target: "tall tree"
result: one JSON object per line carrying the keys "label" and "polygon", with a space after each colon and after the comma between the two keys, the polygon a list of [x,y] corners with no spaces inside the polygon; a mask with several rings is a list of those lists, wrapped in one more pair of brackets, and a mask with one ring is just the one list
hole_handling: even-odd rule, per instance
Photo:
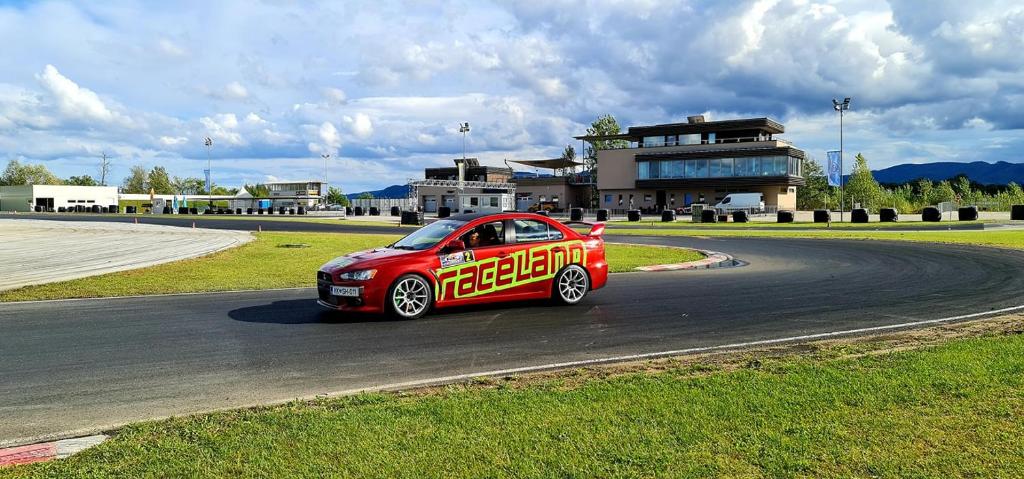
{"label": "tall tree", "polygon": [[148,172],[145,167],[139,165],[135,165],[130,168],[129,176],[125,178],[122,184],[122,192],[130,194],[145,194],[149,192],[147,188],[147,182]]}
{"label": "tall tree", "polygon": [[108,157],[103,151],[99,168],[100,178],[100,185],[106,186],[107,178],[110,172],[111,167],[111,163]]}
{"label": "tall tree", "polygon": [[861,207],[873,212],[878,209],[882,194],[882,190],[879,184],[874,178],[868,166],[867,161],[862,154],[856,154],[855,163],[851,174],[845,188],[846,203],[851,206],[860,202]]}
{"label": "tall tree", "polygon": [[[590,202],[592,207],[597,206],[598,202],[597,184],[598,172],[597,155],[599,151],[608,149],[625,148],[629,146],[628,141],[613,139],[595,139],[587,141],[589,145],[584,150],[584,165],[594,183],[590,192]],[[610,114],[606,114],[595,120],[587,130],[587,136],[598,137],[621,134],[621,129],[615,118]]]}
{"label": "tall tree", "polygon": [[98,186],[99,184],[91,176],[87,175],[81,176],[72,176],[68,178],[64,183],[68,185],[83,186]]}
{"label": "tall tree", "polygon": [[363,192],[358,195],[358,199],[374,199],[374,195],[370,192]]}
{"label": "tall tree", "polygon": [[[576,153],[574,147],[571,145],[567,145],[563,151],[562,156],[561,154],[561,159],[571,162],[575,162],[576,158]],[[561,174],[563,175],[567,172],[566,170],[572,167],[567,167],[562,169]]]}
{"label": "tall tree", "polygon": [[16,160],[10,160],[0,178],[0,185],[12,186],[33,185],[59,185],[64,183],[58,177],[51,172],[43,164],[23,164]]}
{"label": "tall tree", "polygon": [[800,210],[808,210],[826,208],[829,201],[838,202],[838,196],[832,196],[832,188],[828,186],[827,178],[821,164],[811,158],[803,160],[802,171],[805,182],[805,186],[798,188],[797,197],[797,208]]}
{"label": "tall tree", "polygon": [[165,168],[161,166],[156,166],[150,170],[147,176],[146,184],[147,190],[151,190],[158,194],[172,194],[176,193],[169,176]]}
{"label": "tall tree", "polygon": [[254,198],[265,198],[269,197],[269,191],[268,187],[264,184],[246,184],[242,187]]}
{"label": "tall tree", "polygon": [[344,206],[349,206],[349,201],[346,195],[344,195],[341,189],[337,187],[329,187],[328,190],[327,200],[329,204],[334,204]]}

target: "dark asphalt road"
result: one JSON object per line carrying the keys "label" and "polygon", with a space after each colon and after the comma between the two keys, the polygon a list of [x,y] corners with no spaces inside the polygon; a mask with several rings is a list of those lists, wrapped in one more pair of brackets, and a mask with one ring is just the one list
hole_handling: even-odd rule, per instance
{"label": "dark asphalt road", "polygon": [[734,269],[612,275],[607,288],[596,292],[574,308],[535,304],[462,310],[404,322],[337,317],[314,305],[315,290],[298,290],[52,302],[0,304],[0,443],[162,416],[287,399],[349,389],[506,368],[769,339],[972,313],[1018,305],[1024,286],[1024,252],[904,242],[627,237],[616,240],[688,246],[731,253],[751,265]]}

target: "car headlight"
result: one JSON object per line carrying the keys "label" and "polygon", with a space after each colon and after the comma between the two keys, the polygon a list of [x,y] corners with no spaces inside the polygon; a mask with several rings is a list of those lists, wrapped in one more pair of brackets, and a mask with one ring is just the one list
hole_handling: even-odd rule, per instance
{"label": "car headlight", "polygon": [[368,270],[361,270],[342,273],[337,277],[341,280],[366,281],[372,279],[375,275],[377,271],[374,269],[370,269]]}

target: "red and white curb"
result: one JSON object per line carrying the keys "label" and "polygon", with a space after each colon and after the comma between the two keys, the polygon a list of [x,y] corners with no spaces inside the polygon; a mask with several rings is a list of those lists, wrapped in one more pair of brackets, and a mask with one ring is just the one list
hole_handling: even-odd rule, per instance
{"label": "red and white curb", "polygon": [[[745,263],[735,260],[732,256],[725,253],[702,250],[694,250],[704,254],[704,259],[689,262],[669,264],[653,265],[633,268],[638,271],[651,272],[683,270],[710,269],[737,266]],[[617,243],[610,243],[633,246],[642,246],[681,249],[693,250],[695,249],[675,246],[642,244],[636,243]]]}
{"label": "red and white curb", "polygon": [[0,449],[0,467],[34,463],[48,461],[54,459],[64,458],[101,443],[109,437],[103,434],[84,437]]}
{"label": "red and white curb", "polygon": [[701,260],[682,263],[655,265],[639,267],[635,270],[651,272],[681,270],[710,269],[735,266],[736,262],[732,256],[724,253],[700,250],[696,250],[707,256]]}

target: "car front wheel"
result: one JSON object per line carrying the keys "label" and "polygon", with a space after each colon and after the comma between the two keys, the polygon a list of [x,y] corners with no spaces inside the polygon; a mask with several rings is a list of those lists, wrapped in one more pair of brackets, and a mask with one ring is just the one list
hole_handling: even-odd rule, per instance
{"label": "car front wheel", "polygon": [[586,271],[580,266],[573,264],[562,269],[554,279],[553,288],[553,299],[562,304],[571,305],[579,303],[586,295],[590,288],[590,280]]}
{"label": "car front wheel", "polygon": [[409,274],[398,278],[392,285],[389,290],[386,301],[387,310],[392,316],[402,319],[417,319],[425,315],[430,309],[433,299],[430,284],[420,276]]}

